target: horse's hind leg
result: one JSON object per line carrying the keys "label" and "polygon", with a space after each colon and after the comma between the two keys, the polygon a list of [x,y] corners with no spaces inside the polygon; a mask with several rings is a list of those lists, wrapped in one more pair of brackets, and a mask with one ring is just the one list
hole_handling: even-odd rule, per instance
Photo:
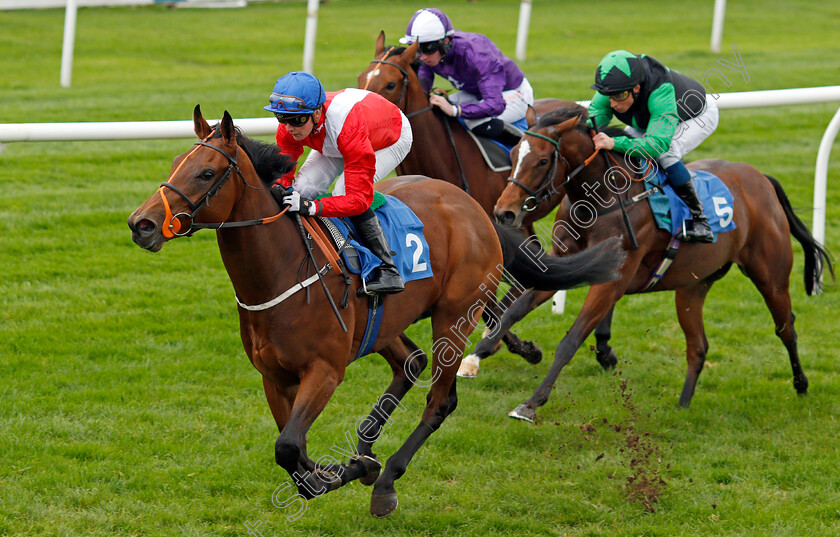
{"label": "horse's hind leg", "polygon": [[[762,262],[742,267],[743,271],[753,282],[762,295],[774,321],[776,334],[782,341],[788,353],[793,375],[793,384],[796,391],[800,396],[807,393],[808,381],[800,363],[797,344],[797,336],[794,326],[795,317],[792,311],[791,301],[789,291],[789,277],[792,264],[792,253],[789,249],[787,252],[774,252],[770,258],[774,260],[768,263]],[[787,269],[783,270],[786,265]]]}
{"label": "horse's hind leg", "polygon": [[691,287],[678,289],[675,294],[675,299],[678,319],[685,336],[686,346],[687,374],[679,401],[680,407],[688,407],[693,396],[698,378],[704,364],[709,345],[705,333],[702,315],[703,305],[711,285],[703,282]]}
{"label": "horse's hind leg", "polygon": [[356,431],[359,439],[356,450],[362,464],[366,466],[367,473],[360,478],[360,482],[365,485],[372,485],[378,476],[381,466],[372,450],[372,445],[379,437],[385,425],[391,422],[390,417],[395,408],[405,411],[401,401],[427,365],[427,355],[403,333],[399,338],[389,346],[379,351],[392,368],[393,376],[389,386],[375,404],[370,414],[358,423]]}
{"label": "horse's hind leg", "polygon": [[[456,373],[465,345],[465,334],[460,329],[463,317],[459,318],[453,312],[467,311],[467,307],[462,304],[457,306],[447,306],[439,305],[438,308],[446,307],[447,311],[438,310],[432,317],[433,339],[433,362],[432,377],[433,383],[427,396],[427,403],[420,422],[403,444],[388,460],[384,469],[375,484],[371,499],[370,512],[374,517],[385,517],[397,507],[398,502],[394,484],[405,472],[410,461],[422,445],[441,425],[447,416],[453,412],[457,406]],[[470,308],[471,318],[467,320],[472,327],[476,326],[480,309]]]}

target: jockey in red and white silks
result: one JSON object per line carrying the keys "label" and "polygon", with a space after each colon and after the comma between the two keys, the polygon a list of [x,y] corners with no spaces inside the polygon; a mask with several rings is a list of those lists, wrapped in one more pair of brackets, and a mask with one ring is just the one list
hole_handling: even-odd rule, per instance
{"label": "jockey in red and white silks", "polygon": [[315,208],[313,213],[325,216],[353,216],[363,212],[369,208],[373,199],[373,185],[394,170],[409,152],[413,139],[409,121],[398,107],[378,94],[358,89],[348,89],[327,93],[320,117],[309,135],[299,141],[290,134],[285,124],[279,124],[276,135],[276,142],[281,153],[296,161],[307,147],[313,148],[295,177],[295,170],[291,171],[277,181],[285,187],[291,186],[303,196],[311,199],[326,193],[334,179],[338,177],[331,197],[313,201]]}

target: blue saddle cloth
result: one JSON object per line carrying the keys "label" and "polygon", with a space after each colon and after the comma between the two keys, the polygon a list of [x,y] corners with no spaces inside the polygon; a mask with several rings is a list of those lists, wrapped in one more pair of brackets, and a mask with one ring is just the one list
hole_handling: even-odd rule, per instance
{"label": "blue saddle cloth", "polygon": [[[690,169],[695,188],[703,205],[704,213],[715,236],[716,242],[718,233],[729,231],[737,228],[734,222],[734,202],[733,197],[727,186],[715,175],[709,172]],[[665,183],[666,176],[662,170],[657,168],[656,178],[649,178],[645,183],[645,189],[650,190],[654,185],[665,191],[651,195],[648,200],[656,222],[657,226],[675,236],[682,228],[683,220],[691,220],[687,205],[676,194],[671,186]]]}
{"label": "blue saddle cloth", "polygon": [[[386,202],[375,211],[392,252],[396,252],[394,262],[404,282],[427,278],[433,275],[430,261],[429,248],[423,233],[423,224],[408,206],[394,196],[385,196]],[[342,252],[345,264],[352,273],[359,274],[365,279],[377,267],[381,264],[381,260],[365,246],[351,238],[350,243],[357,250],[361,267],[356,266],[348,261],[346,253]],[[330,218],[345,238],[348,236],[348,226],[351,222],[336,218]],[[354,229],[354,235],[358,235]]]}

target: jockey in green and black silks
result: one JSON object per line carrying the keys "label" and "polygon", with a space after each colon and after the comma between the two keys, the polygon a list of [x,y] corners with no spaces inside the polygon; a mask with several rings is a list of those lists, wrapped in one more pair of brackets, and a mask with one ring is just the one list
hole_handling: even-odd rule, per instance
{"label": "jockey in green and black silks", "polygon": [[594,118],[599,126],[606,126],[614,116],[627,125],[625,129],[629,136],[610,137],[602,132],[594,137],[595,148],[610,149],[645,159],[654,158],[666,175],[667,181],[688,207],[692,220],[685,230],[682,240],[711,243],[714,239],[687,168],[681,161],[682,157],[695,148],[713,133],[719,123],[718,107],[713,99],[707,99],[704,88],[698,81],[670,69],[651,57],[620,50],[608,53],[596,68],[595,83],[591,87],[596,90],[589,107],[589,115]]}

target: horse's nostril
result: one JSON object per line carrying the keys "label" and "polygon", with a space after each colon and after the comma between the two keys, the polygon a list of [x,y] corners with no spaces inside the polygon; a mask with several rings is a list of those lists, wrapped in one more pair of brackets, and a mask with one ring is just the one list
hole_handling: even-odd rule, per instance
{"label": "horse's nostril", "polygon": [[154,231],[156,227],[154,223],[148,219],[143,219],[138,222],[136,226],[136,230],[142,233],[150,233]]}
{"label": "horse's nostril", "polygon": [[501,224],[506,225],[511,225],[515,219],[515,214],[511,211],[504,211],[496,214],[497,221]]}

